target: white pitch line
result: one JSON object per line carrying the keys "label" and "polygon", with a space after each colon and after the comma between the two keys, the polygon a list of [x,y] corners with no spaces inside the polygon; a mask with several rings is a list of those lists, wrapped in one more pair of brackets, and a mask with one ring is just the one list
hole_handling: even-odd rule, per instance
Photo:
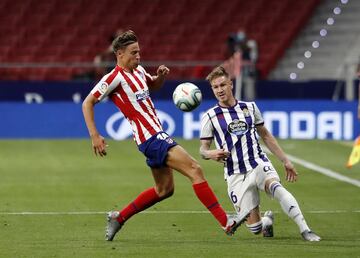
{"label": "white pitch line", "polygon": [[[309,169],[313,170],[313,171],[344,182],[351,184],[355,186],[360,187],[360,181],[343,175],[338,172],[325,168],[315,164],[288,154],[287,153],[288,158],[293,162],[298,164]],[[263,146],[262,147],[265,151],[266,152],[273,155],[269,150],[267,147]]]}
{"label": "white pitch line", "polygon": [[327,176],[353,185],[359,187],[360,187],[360,181],[343,175],[338,172],[328,169],[312,163],[299,158],[295,157],[291,155],[288,155],[289,159],[295,163],[300,164],[300,165]]}
{"label": "white pitch line", "polygon": [[354,145],[354,141],[336,141],[336,143],[339,143],[337,144],[345,146],[349,147],[353,147]]}
{"label": "white pitch line", "polygon": [[107,212],[95,211],[71,211],[67,212],[59,211],[60,212],[52,211],[54,212],[40,211],[36,212],[30,211],[25,211],[21,212],[0,212],[0,215],[91,215],[104,214]]}
{"label": "white pitch line", "polygon": [[[68,215],[102,215],[107,213],[108,212],[102,211],[71,211],[67,212],[61,211],[56,212],[56,211],[49,212],[45,211],[31,212],[33,211],[24,211],[22,212],[0,212],[0,216],[3,215],[22,215],[26,216],[37,215],[53,215],[57,216]],[[140,213],[151,214],[207,214],[210,212],[206,211],[144,211]],[[360,213],[360,210],[321,210],[317,211],[305,211],[305,213],[321,214],[325,214],[348,213]],[[274,213],[281,213],[281,211],[274,211]]]}

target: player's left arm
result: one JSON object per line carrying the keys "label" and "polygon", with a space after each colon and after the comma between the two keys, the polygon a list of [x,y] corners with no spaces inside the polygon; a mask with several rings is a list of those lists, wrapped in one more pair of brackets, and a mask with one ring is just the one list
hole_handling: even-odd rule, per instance
{"label": "player's left arm", "polygon": [[157,75],[152,77],[150,82],[148,82],[148,86],[150,90],[157,90],[161,88],[166,78],[170,71],[170,69],[164,65],[160,65],[157,70]]}
{"label": "player's left arm", "polygon": [[293,182],[297,180],[297,172],[294,166],[290,160],[288,158],[282,149],[273,135],[268,131],[266,127],[262,124],[263,125],[257,125],[256,128],[258,133],[263,140],[265,144],[268,148],[283,164],[285,168],[286,177],[286,181]]}

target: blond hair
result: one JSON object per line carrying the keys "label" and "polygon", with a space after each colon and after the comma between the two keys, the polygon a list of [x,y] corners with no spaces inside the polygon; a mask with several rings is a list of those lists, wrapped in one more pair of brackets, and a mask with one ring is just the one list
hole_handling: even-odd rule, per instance
{"label": "blond hair", "polygon": [[228,74],[223,66],[218,66],[216,67],[207,75],[206,80],[210,83],[215,79],[219,77],[224,76],[228,79],[230,79],[229,74]]}

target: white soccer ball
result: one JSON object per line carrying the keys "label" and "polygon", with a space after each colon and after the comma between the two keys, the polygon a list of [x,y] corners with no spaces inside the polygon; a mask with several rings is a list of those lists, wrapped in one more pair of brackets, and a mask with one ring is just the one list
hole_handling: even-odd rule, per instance
{"label": "white soccer ball", "polygon": [[202,100],[202,94],[200,90],[196,85],[192,83],[186,82],[187,83],[182,83],[177,86],[173,93],[173,101],[176,106],[181,110],[187,112],[189,112],[193,110],[199,106]]}

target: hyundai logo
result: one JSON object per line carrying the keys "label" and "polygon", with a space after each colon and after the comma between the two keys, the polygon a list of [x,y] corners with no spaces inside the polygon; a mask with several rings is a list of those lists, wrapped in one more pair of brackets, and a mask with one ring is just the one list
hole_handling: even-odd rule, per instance
{"label": "hyundai logo", "polygon": [[[116,140],[123,140],[132,137],[132,129],[129,122],[127,120],[121,112],[116,112],[118,113],[115,113],[109,117],[106,123],[106,131],[108,135],[112,138]],[[167,134],[171,135],[174,133],[175,129],[175,123],[172,117],[163,111],[158,110],[156,111],[161,122],[164,130]]]}

